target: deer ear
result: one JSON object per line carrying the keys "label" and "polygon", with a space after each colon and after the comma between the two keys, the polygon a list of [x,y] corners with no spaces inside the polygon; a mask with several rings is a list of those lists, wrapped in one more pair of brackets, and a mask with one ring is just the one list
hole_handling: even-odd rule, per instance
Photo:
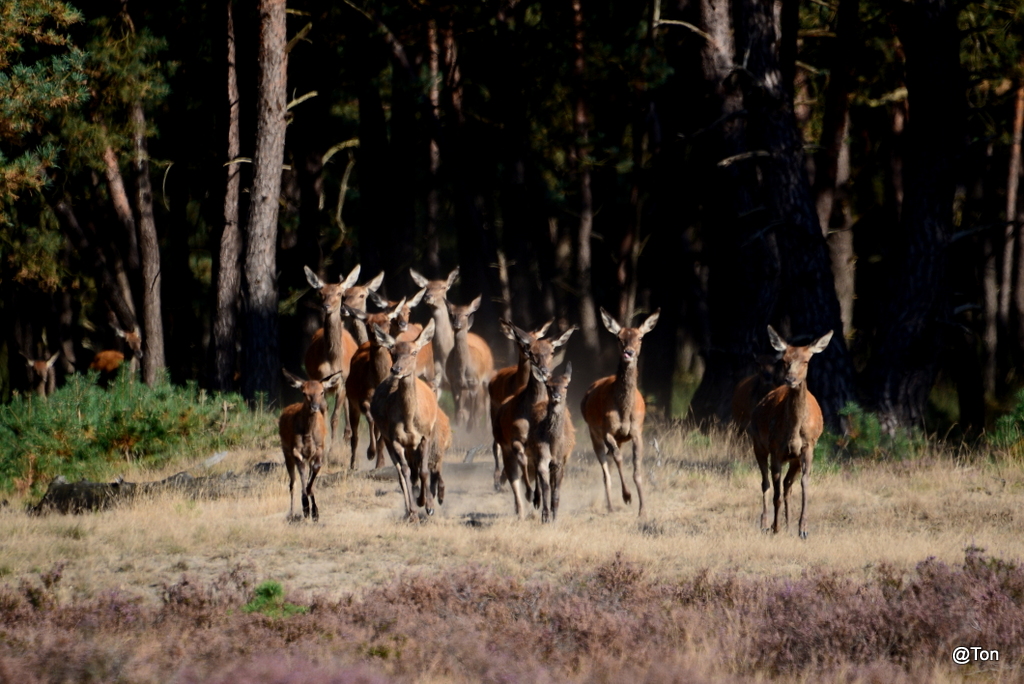
{"label": "deer ear", "polygon": [[785,352],[789,345],[774,329],[770,324],[767,328],[769,339],[772,347],[779,352]]}
{"label": "deer ear", "polygon": [[373,305],[379,308],[383,309],[387,309],[389,305],[387,301],[380,295],[376,292],[372,290],[368,292],[368,298]]}
{"label": "deer ear", "polygon": [[533,334],[536,339],[542,339],[546,334],[551,326],[554,322],[554,319],[550,319],[539,328],[535,330]]}
{"label": "deer ear", "polygon": [[821,353],[828,345],[833,336],[834,331],[830,330],[824,335],[813,342],[809,345],[809,349],[812,354]]}
{"label": "deer ear", "polygon": [[361,265],[358,263],[339,285],[344,290],[354,286],[357,280],[361,270]]}
{"label": "deer ear", "polygon": [[418,287],[422,288],[426,288],[429,284],[428,279],[419,273],[415,270],[410,268],[409,272],[410,276]]}
{"label": "deer ear", "polygon": [[577,328],[575,325],[570,328],[552,343],[552,347],[556,350],[566,344],[573,333]]}
{"label": "deer ear", "polygon": [[414,308],[419,305],[425,295],[426,291],[426,287],[424,285],[413,297],[408,300],[407,305],[410,308]]}
{"label": "deer ear", "polygon": [[458,266],[450,272],[447,278],[446,285],[446,290],[451,288],[455,281],[459,275],[460,268]]}
{"label": "deer ear", "polygon": [[567,364],[563,375],[567,384],[571,380],[572,374],[572,363],[570,360]]}
{"label": "deer ear", "polygon": [[372,331],[376,340],[379,345],[390,350],[394,348],[397,341],[375,323],[371,325]]}
{"label": "deer ear", "polygon": [[294,388],[299,389],[303,389],[304,381],[287,370],[282,367],[282,372],[290,385]]}
{"label": "deer ear", "polygon": [[467,313],[474,313],[479,309],[482,302],[482,295],[478,295],[470,304]]}
{"label": "deer ear", "polygon": [[513,324],[509,323],[510,327],[514,335],[514,339],[520,347],[525,349],[530,347],[532,341],[528,333]]}
{"label": "deer ear", "polygon": [[389,319],[393,320],[398,316],[399,316],[406,304],[406,299],[402,298],[387,314]]}
{"label": "deer ear", "polygon": [[617,321],[605,310],[601,306],[600,311],[602,321],[607,330],[614,335],[618,335],[621,330],[621,327]]}
{"label": "deer ear", "polygon": [[435,331],[435,322],[432,317],[417,338],[415,344],[417,353],[433,339]]}
{"label": "deer ear", "polygon": [[47,360],[46,365],[48,369],[53,367],[57,360],[60,354],[60,351],[56,352]]}
{"label": "deer ear", "polygon": [[322,380],[321,383],[324,389],[331,389],[338,385],[343,380],[343,371],[336,371]]}
{"label": "deer ear", "polygon": [[112,327],[116,335],[121,338],[126,338],[127,334],[126,332],[119,327],[112,325]]}
{"label": "deer ear", "polygon": [[386,272],[382,271],[365,285],[371,291],[376,291],[380,287],[383,282],[385,273]]}
{"label": "deer ear", "polygon": [[362,321],[365,321],[367,317],[367,313],[364,311],[358,310],[351,307],[343,304],[341,308],[342,313],[346,316],[355,318]]}
{"label": "deer ear", "polygon": [[660,308],[646,318],[639,328],[641,335],[645,335],[651,332],[656,325],[660,316]]}
{"label": "deer ear", "polygon": [[307,281],[313,289],[320,291],[324,287],[324,283],[308,266],[304,266],[304,271]]}
{"label": "deer ear", "polygon": [[510,322],[503,319],[499,319],[499,329],[501,333],[505,337],[510,340],[515,341],[515,335],[511,327],[512,324]]}

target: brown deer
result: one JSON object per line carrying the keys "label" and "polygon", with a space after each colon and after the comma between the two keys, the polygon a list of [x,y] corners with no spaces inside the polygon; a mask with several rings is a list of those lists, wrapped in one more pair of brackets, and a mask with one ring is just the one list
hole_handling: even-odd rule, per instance
{"label": "brown deer", "polygon": [[610,453],[616,464],[620,478],[623,501],[628,505],[631,501],[631,494],[624,479],[621,445],[631,440],[633,444],[633,477],[639,501],[639,517],[645,515],[642,483],[643,427],[646,410],[644,399],[637,387],[638,361],[643,337],[654,329],[660,315],[660,309],[648,316],[640,326],[624,328],[601,307],[602,321],[607,330],[617,337],[621,351],[617,374],[596,380],[586,392],[581,405],[582,412],[589,429],[594,450],[602,468],[608,511],[611,512],[611,479],[606,455]]}
{"label": "brown deer", "polygon": [[[492,431],[497,422],[498,410],[506,400],[524,389],[529,380],[531,371],[530,357],[537,359],[537,364],[543,368],[553,368],[556,364],[554,360],[557,352],[566,345],[576,326],[572,327],[555,340],[542,340],[553,321],[550,321],[532,332],[521,331],[529,341],[528,347],[517,344],[519,359],[518,365],[499,370],[494,376],[488,386]],[[492,446],[495,463],[494,486],[496,491],[500,489],[504,475],[503,463],[500,445],[496,440]],[[513,341],[517,341],[514,325],[510,321],[499,320],[499,325],[504,335]]]}
{"label": "brown deer", "polygon": [[[354,469],[358,443],[358,427],[360,414],[365,415],[369,426],[369,446],[367,452],[367,459],[376,461],[376,468],[382,467],[384,454],[380,447],[380,437],[370,413],[370,404],[375,389],[389,374],[392,362],[389,350],[381,344],[379,336],[373,335],[370,341],[360,347],[351,362],[350,373],[346,381],[346,393],[348,404],[348,422],[352,426],[351,443],[351,460],[350,467]],[[407,302],[403,298],[381,313],[366,314],[352,310],[352,314],[364,322],[370,329],[371,333],[376,329],[386,330],[392,326]]]}
{"label": "brown deer", "polygon": [[[773,487],[774,519],[770,530],[777,534],[779,527],[780,497],[784,508],[785,521],[788,528],[788,499],[790,488],[797,474],[801,475],[801,510],[799,522],[799,535],[801,539],[807,539],[806,520],[807,480],[810,474],[815,445],[823,430],[823,417],[817,401],[807,388],[806,379],[809,361],[813,355],[827,348],[833,334],[831,330],[807,346],[795,347],[786,342],[772,327],[768,325],[768,335],[774,349],[780,353],[782,362],[785,366],[785,384],[769,392],[754,408],[748,430],[753,442],[755,454],[762,474],[762,508],[761,526],[763,531],[768,532],[768,489]],[[780,493],[781,468],[785,463],[789,465]]]}
{"label": "brown deer", "polygon": [[[410,322],[411,310],[421,303],[427,291],[425,286],[411,298],[407,299],[398,316],[391,323],[389,334],[397,340],[414,341],[424,329],[422,325]],[[427,345],[420,351],[417,361],[417,375],[433,387],[434,375],[433,349],[431,345]],[[376,293],[370,293],[370,301],[380,308],[388,309],[396,303],[385,299]]]}
{"label": "brown deer", "polygon": [[100,375],[100,383],[105,386],[113,377],[127,358],[130,372],[134,376],[138,363],[138,359],[143,358],[142,337],[136,325],[129,331],[122,330],[115,322],[111,321],[111,326],[117,336],[125,340],[128,347],[127,354],[116,350],[104,350],[96,353],[88,369],[99,371]]}
{"label": "brown deer", "polygon": [[[346,304],[346,292],[351,289],[359,275],[360,269],[358,265],[338,284],[326,284],[307,266],[303,267],[310,286],[319,293],[325,326],[314,333],[305,355],[305,366],[308,376],[316,381],[341,371],[343,380],[349,376],[351,360],[358,348],[356,340],[343,326],[342,306]],[[336,439],[341,413],[341,408],[345,401],[345,388],[343,381],[334,385],[330,393],[335,395],[335,405],[330,417],[330,437],[333,443]],[[346,425],[346,442],[350,439],[351,426]],[[326,415],[327,406],[325,402],[324,409]]]}
{"label": "brown deer", "polygon": [[279,431],[282,449],[289,478],[289,519],[295,519],[295,506],[294,487],[297,469],[299,474],[303,517],[311,517],[314,522],[320,519],[313,491],[313,485],[322,465],[326,435],[326,398],[325,393],[343,380],[341,372],[336,372],[319,381],[313,380],[305,381],[283,369],[285,376],[291,386],[302,391],[304,401],[289,405],[283,409],[279,422]]}
{"label": "brown deer", "polygon": [[754,407],[762,400],[767,393],[783,384],[786,368],[779,355],[756,355],[755,360],[757,367],[757,372],[742,379],[735,388],[731,404],[732,420],[736,428],[742,433],[746,433]]}
{"label": "brown deer", "polygon": [[60,355],[60,350],[48,358],[39,360],[33,359],[22,352],[18,352],[25,358],[30,393],[43,398],[47,397],[55,391],[56,383],[56,372],[54,366]]}
{"label": "brown deer", "polygon": [[[408,517],[416,521],[415,507],[423,507],[428,515],[434,514],[433,497],[442,505],[444,498],[444,484],[442,476],[443,457],[451,443],[451,429],[446,415],[441,411],[432,388],[415,375],[417,355],[422,348],[430,343],[435,331],[435,324],[432,319],[415,341],[398,341],[381,330],[374,330],[382,345],[389,349],[393,360],[389,377],[377,387],[372,398],[370,411],[396,467]],[[416,506],[413,503],[411,475],[419,478],[419,494]]]}
{"label": "brown deer", "polygon": [[449,274],[446,279],[438,280],[429,280],[411,268],[410,275],[418,287],[425,288],[426,292],[422,301],[431,311],[431,316],[435,323],[435,331],[432,346],[434,369],[432,386],[435,392],[436,396],[440,396],[441,386],[445,378],[445,371],[448,357],[454,346],[454,334],[448,314],[446,300],[447,293],[459,275],[459,267],[455,267]]}
{"label": "brown deer", "polygon": [[[509,322],[517,346],[530,363],[531,369],[529,378],[524,388],[504,401],[499,408],[492,422],[492,433],[496,448],[496,455],[500,452],[503,464],[503,476],[510,484],[513,494],[516,514],[521,520],[526,518],[523,492],[524,480],[527,491],[526,499],[530,498],[530,479],[528,455],[529,438],[536,427],[544,418],[548,401],[546,382],[551,376],[552,343],[545,340],[533,341],[527,333]],[[533,345],[543,345],[546,353],[534,352]],[[566,342],[572,330],[562,336]]]}
{"label": "brown deer", "polygon": [[[547,396],[546,413],[528,437],[527,455],[529,467],[528,472],[535,473],[537,481],[534,502],[535,508],[542,504],[542,523],[549,521],[554,522],[557,516],[560,498],[560,488],[570,456],[576,444],[575,431],[566,401],[572,374],[572,365],[570,361],[562,375],[546,381]],[[539,373],[535,366],[531,366],[532,372]]]}
{"label": "brown deer", "polygon": [[484,339],[468,331],[473,323],[473,314],[478,310],[481,303],[481,295],[467,305],[456,305],[450,302],[446,302],[452,329],[454,333],[454,345],[446,361],[446,375],[455,403],[455,424],[465,426],[470,432],[483,422],[487,403],[487,383],[494,370],[493,354]]}

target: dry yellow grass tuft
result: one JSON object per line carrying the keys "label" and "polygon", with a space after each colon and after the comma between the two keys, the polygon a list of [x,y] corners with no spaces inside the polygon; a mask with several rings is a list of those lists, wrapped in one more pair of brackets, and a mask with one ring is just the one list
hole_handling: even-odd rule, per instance
{"label": "dry yellow grass tuft", "polygon": [[[474,463],[462,463],[464,452],[450,454],[444,471],[448,496],[434,517],[418,525],[404,523],[402,501],[395,479],[358,473],[320,491],[321,524],[287,523],[287,477],[282,466],[246,496],[191,500],[175,494],[156,496],[115,510],[78,516],[27,516],[18,501],[0,511],[0,581],[15,581],[66,561],[61,591],[69,599],[116,588],[156,601],[161,587],[187,574],[203,581],[242,565],[259,579],[278,579],[293,592],[333,596],[372,587],[411,570],[437,572],[476,563],[517,579],[560,581],[620,555],[644,566],[648,577],[670,580],[689,579],[702,570],[731,572],[741,577],[799,577],[804,571],[824,569],[858,577],[883,563],[906,571],[927,557],[959,563],[967,547],[982,547],[989,556],[1024,559],[1024,516],[1019,512],[1024,470],[1019,464],[959,464],[940,454],[916,462],[820,464],[809,481],[809,541],[796,538],[797,502],[790,529],[774,537],[759,532],[760,480],[749,444],[724,432],[708,436],[652,426],[647,437],[659,445],[646,451],[650,514],[638,522],[634,504],[605,514],[600,470],[592,454],[579,448],[573,456],[563,489],[562,514],[556,524],[542,526],[535,510],[523,524],[514,519],[511,492],[493,493],[489,450],[481,450]],[[261,461],[282,461],[280,451],[233,451],[216,469],[242,471]],[[171,472],[151,472],[137,479],[159,479]]]}

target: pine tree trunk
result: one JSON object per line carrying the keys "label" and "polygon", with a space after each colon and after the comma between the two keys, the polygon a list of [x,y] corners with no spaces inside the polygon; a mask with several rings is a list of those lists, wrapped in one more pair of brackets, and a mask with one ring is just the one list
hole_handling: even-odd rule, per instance
{"label": "pine tree trunk", "polygon": [[[222,391],[233,389],[236,364],[236,331],[241,289],[241,262],[242,239],[239,223],[239,197],[241,166],[237,163],[229,163],[226,169],[226,181],[223,210],[224,224],[220,242],[213,327],[214,347],[214,367],[212,377],[214,387]],[[227,162],[236,159],[240,153],[239,113],[240,109],[236,64],[235,30],[232,8],[233,0],[226,0],[227,94],[228,115],[227,138]]]}
{"label": "pine tree trunk", "polygon": [[280,370],[277,309],[278,299],[276,270],[277,222],[285,139],[287,98],[286,13],[286,0],[259,0],[260,26],[256,146],[253,165],[254,175],[248,221],[245,258],[246,298],[245,331],[246,370],[243,380],[243,390],[247,400],[254,401],[258,392],[266,393],[270,402],[276,404],[278,399]]}
{"label": "pine tree trunk", "polygon": [[869,371],[870,390],[885,427],[890,432],[898,426],[922,426],[928,397],[935,380],[944,339],[943,326],[948,325],[947,253],[952,224],[955,164],[963,148],[965,86],[960,66],[956,8],[942,0],[917,0],[912,4],[901,5],[896,13],[897,32],[906,54],[906,77],[910,115],[906,129],[902,171],[904,192],[900,221],[903,244],[895,255],[888,292],[892,294],[883,306],[879,322],[878,342]]}
{"label": "pine tree trunk", "polygon": [[[429,278],[441,277],[439,233],[440,205],[439,173],[440,165],[440,148],[436,130],[431,132],[428,150],[429,159],[428,163],[429,179],[426,203],[427,220],[425,234],[425,253],[426,271]],[[432,19],[428,21],[427,41],[429,56],[429,77],[428,94],[435,121],[440,120],[440,87],[441,83],[440,64],[440,49],[436,21]]]}
{"label": "pine tree trunk", "polygon": [[572,0],[574,34],[573,47],[575,58],[573,70],[575,95],[574,118],[576,143],[570,154],[574,157],[579,188],[579,218],[576,243],[576,265],[581,335],[587,352],[596,352],[599,348],[596,313],[592,287],[592,259],[591,244],[593,228],[593,203],[589,155],[590,151],[590,123],[584,98],[585,46],[584,21],[581,0]]}
{"label": "pine tree trunk", "polygon": [[1020,333],[1024,333],[1024,279],[1018,272],[1017,283],[1013,283],[1013,258],[1016,250],[1019,272],[1024,266],[1024,239],[1018,238],[1015,251],[1015,237],[1017,233],[1017,201],[1021,168],[1021,156],[1022,134],[1024,130],[1024,85],[1020,85],[1017,92],[1010,163],[1007,181],[1006,224],[1003,243],[1002,274],[999,301],[999,321],[1005,333],[1009,332],[1010,295],[1012,290],[1018,322],[1018,334],[1017,345],[1024,348],[1024,339]]}
{"label": "pine tree trunk", "polygon": [[162,313],[160,252],[155,223],[146,138],[146,122],[141,102],[137,101],[133,105],[131,111],[135,152],[134,169],[136,176],[136,202],[139,218],[140,251],[143,282],[143,337],[144,353],[142,361],[142,381],[151,386],[158,381],[165,366],[164,339]]}

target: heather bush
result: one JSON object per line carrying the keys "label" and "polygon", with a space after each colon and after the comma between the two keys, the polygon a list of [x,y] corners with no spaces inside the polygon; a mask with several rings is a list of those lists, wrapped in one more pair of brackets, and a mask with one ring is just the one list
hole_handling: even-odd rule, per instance
{"label": "heather bush", "polygon": [[115,467],[129,460],[148,466],[161,466],[172,458],[190,457],[269,437],[274,433],[272,422],[259,412],[249,412],[243,399],[236,395],[209,395],[192,383],[182,388],[166,382],[150,387],[131,379],[125,372],[106,389],[97,386],[95,374],[73,376],[47,400],[28,395],[0,407],[0,491],[36,492],[58,474],[72,481],[84,478],[102,480],[111,478]]}

